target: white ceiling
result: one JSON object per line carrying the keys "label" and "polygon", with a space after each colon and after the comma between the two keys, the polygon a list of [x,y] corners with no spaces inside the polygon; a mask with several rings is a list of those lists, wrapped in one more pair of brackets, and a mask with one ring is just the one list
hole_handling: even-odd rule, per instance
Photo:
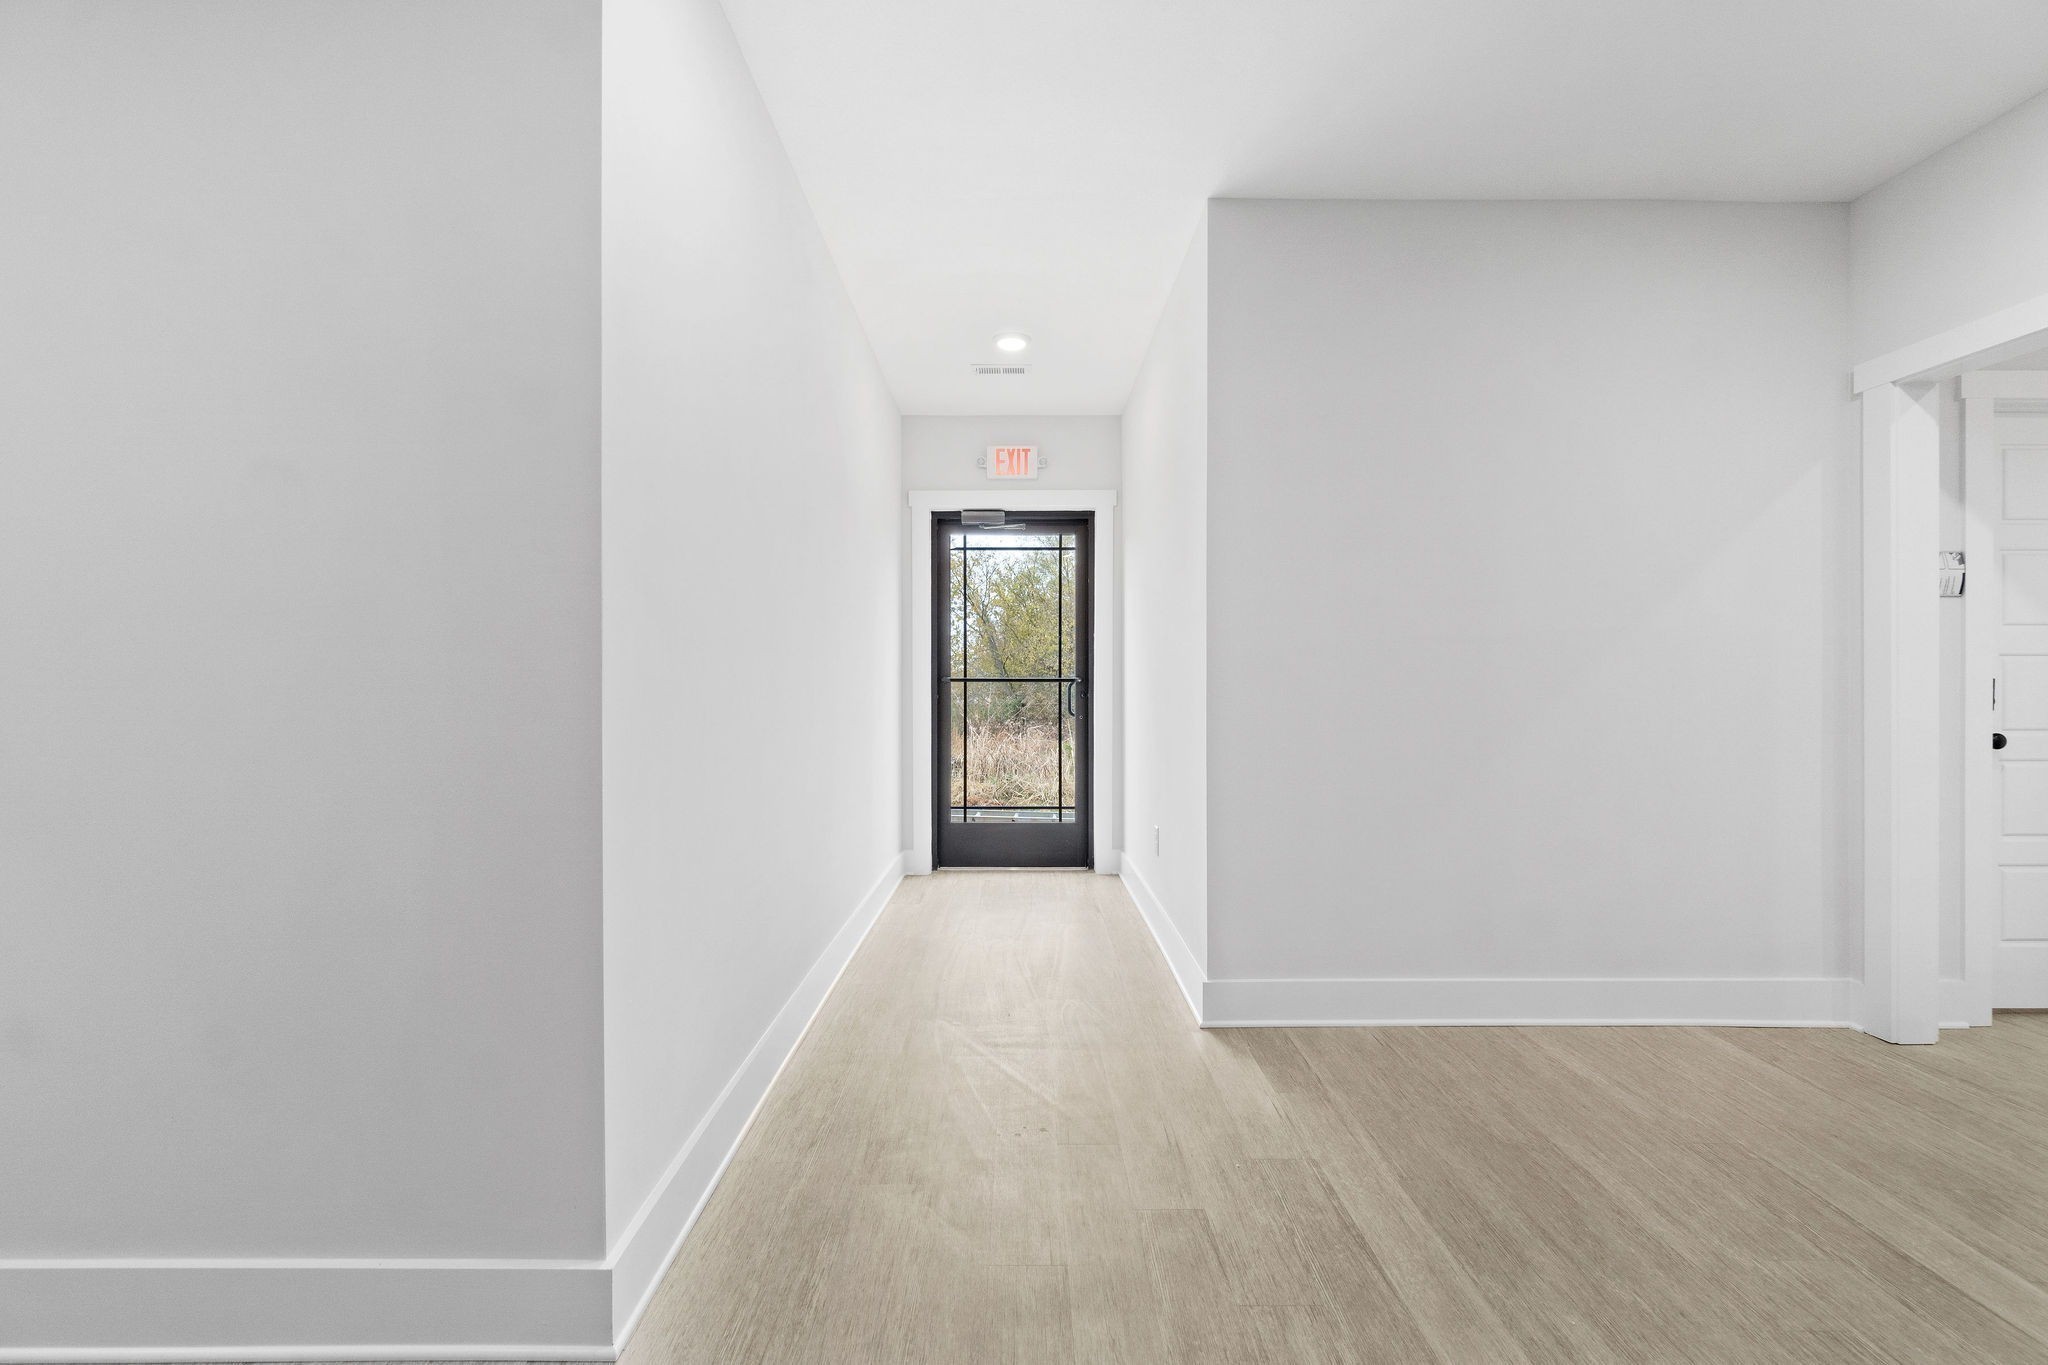
{"label": "white ceiling", "polygon": [[[1206,197],[1849,199],[2048,86],[2048,2],[2030,0],[848,0],[724,0],[737,35],[905,413],[1119,413]],[[1032,335],[1027,378],[976,378],[969,365],[996,358],[992,337],[1010,327]]]}

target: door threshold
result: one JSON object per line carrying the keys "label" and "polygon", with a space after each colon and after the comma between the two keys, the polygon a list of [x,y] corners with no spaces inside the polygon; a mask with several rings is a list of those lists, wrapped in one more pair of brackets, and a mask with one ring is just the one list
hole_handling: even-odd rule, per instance
{"label": "door threshold", "polygon": [[961,872],[968,873],[991,872],[1094,872],[1093,867],[1084,865],[1037,866],[948,866],[942,865],[934,868],[934,872]]}

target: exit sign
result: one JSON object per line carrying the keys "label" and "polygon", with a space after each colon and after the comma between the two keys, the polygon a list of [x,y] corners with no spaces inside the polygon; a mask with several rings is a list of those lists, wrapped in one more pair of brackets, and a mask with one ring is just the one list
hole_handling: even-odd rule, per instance
{"label": "exit sign", "polygon": [[985,466],[988,479],[1034,479],[1038,476],[1039,462],[1038,449],[1034,446],[989,446]]}

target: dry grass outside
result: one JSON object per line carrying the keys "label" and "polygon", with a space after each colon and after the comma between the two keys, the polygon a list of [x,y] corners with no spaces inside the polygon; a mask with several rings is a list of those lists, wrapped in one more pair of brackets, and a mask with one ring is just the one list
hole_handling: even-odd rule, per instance
{"label": "dry grass outside", "polygon": [[[974,724],[966,747],[968,784],[975,806],[1033,806],[1054,807],[1060,804],[1060,761],[1059,728],[1054,721],[1020,720]],[[955,732],[950,767],[951,805],[962,805],[962,737]],[[1069,761],[1068,781],[1073,780]]]}

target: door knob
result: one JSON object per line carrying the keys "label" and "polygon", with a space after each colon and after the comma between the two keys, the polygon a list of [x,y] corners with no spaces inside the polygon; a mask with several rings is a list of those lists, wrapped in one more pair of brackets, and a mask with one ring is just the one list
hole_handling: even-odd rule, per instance
{"label": "door knob", "polygon": [[2007,737],[2002,733],[1998,733],[1994,732],[1992,736],[1992,748],[1995,750],[2001,750],[2007,746]]}

